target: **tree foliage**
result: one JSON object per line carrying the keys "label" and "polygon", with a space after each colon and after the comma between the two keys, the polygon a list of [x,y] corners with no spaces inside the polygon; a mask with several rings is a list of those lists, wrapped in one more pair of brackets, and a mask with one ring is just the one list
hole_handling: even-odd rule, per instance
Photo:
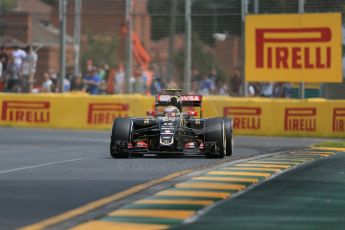
{"label": "tree foliage", "polygon": [[[209,74],[212,69],[215,69],[220,80],[221,79],[225,79],[227,74],[221,67],[217,62],[217,61],[213,54],[204,50],[205,46],[205,44],[199,39],[198,35],[194,33],[192,37],[192,67],[198,69],[198,71],[202,74]],[[175,62],[177,70],[179,73],[183,73],[184,67],[185,54],[184,50],[180,50],[176,52],[175,57]]]}
{"label": "tree foliage", "polygon": [[12,11],[16,8],[16,0],[0,0],[0,4],[2,13],[4,13]]}
{"label": "tree foliage", "polygon": [[94,36],[88,35],[88,46],[86,50],[82,53],[82,63],[86,63],[88,59],[93,61],[93,63],[97,64],[105,62],[109,64],[111,66],[115,66],[117,62],[117,56],[118,40],[116,37],[109,40],[102,38],[95,38]]}
{"label": "tree foliage", "polygon": [[55,2],[59,1],[57,0],[41,0],[44,2],[51,5],[55,4]]}
{"label": "tree foliage", "polygon": [[[219,33],[227,32],[231,34],[240,34],[241,30],[241,1],[237,0],[215,0],[211,1],[207,0],[194,0],[192,6],[192,18],[193,30],[200,38],[204,42],[211,45],[213,42],[213,34],[218,32]],[[167,36],[168,36],[170,23],[171,9],[170,11],[171,0],[148,0],[148,10],[152,18],[152,40],[158,40]],[[177,0],[176,25],[176,33],[184,33],[184,25],[185,19],[184,15],[185,9],[185,0]]]}
{"label": "tree foliage", "polygon": [[[228,33],[232,35],[241,35],[241,28],[242,24],[241,17],[242,0],[192,0],[192,20],[193,30],[200,38],[204,42],[210,45],[213,43],[213,33]],[[171,0],[148,0],[148,11],[152,18],[152,40],[158,40],[169,35],[170,12]],[[298,0],[259,0],[259,13],[298,13]],[[344,14],[344,0],[309,0],[305,2],[305,12],[311,13],[314,12],[337,12],[342,11]],[[184,22],[185,0],[176,0],[178,4],[176,15],[176,33],[184,33]],[[249,13],[254,13],[254,1],[250,0],[248,8]]]}

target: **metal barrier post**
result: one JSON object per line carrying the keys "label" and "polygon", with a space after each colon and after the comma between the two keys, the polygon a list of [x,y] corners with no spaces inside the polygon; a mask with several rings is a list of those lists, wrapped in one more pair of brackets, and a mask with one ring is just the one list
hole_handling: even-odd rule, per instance
{"label": "metal barrier post", "polygon": [[60,77],[59,75],[60,81],[60,92],[63,93],[64,91],[64,80],[66,73],[66,53],[65,49],[66,41],[66,12],[67,0],[60,0],[60,9],[59,13],[60,13],[59,17],[60,21]]}
{"label": "metal barrier post", "polygon": [[133,59],[132,52],[132,29],[133,25],[132,20],[132,0],[126,0],[126,21],[127,31],[126,52],[126,69],[125,73],[126,79],[127,89],[127,93],[131,94],[133,90],[132,88],[132,84],[131,80],[132,76],[132,57]]}
{"label": "metal barrier post", "polygon": [[[304,82],[301,82],[300,85],[299,89],[299,93],[300,99],[304,99],[305,97],[305,86]],[[299,0],[298,5],[299,14],[303,14],[304,12],[304,5],[305,1],[303,0]]]}
{"label": "metal barrier post", "polygon": [[80,42],[81,24],[81,0],[75,0],[75,6],[74,25],[74,68],[74,76],[77,76],[80,72]]}
{"label": "metal barrier post", "polygon": [[191,9],[192,0],[185,0],[185,57],[184,76],[184,92],[186,92],[186,93],[191,91],[191,61],[192,63],[191,56],[191,52],[192,32]]}
{"label": "metal barrier post", "polygon": [[248,95],[247,88],[247,83],[245,77],[245,18],[248,12],[248,0],[243,0],[242,3],[242,24],[242,83],[243,81],[242,88],[242,95],[245,97],[249,96]]}

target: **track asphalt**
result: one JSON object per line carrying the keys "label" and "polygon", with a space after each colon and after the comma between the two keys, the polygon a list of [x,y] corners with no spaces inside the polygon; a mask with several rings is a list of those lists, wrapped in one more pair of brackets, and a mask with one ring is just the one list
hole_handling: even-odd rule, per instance
{"label": "track asphalt", "polygon": [[[131,188],[137,185],[163,177],[176,172],[214,165],[220,161],[215,159],[206,159],[202,157],[166,158],[151,157],[114,160],[110,158],[108,151],[109,141],[109,132],[76,131],[5,128],[0,128],[0,223],[1,229],[13,229],[32,224],[97,200]],[[235,148],[234,155],[227,159],[232,160],[306,146],[324,141],[323,139],[293,138],[243,137],[235,137]]]}

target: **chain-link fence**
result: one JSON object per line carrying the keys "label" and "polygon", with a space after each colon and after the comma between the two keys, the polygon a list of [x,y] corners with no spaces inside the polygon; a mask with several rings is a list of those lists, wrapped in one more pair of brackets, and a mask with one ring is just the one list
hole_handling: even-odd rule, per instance
{"label": "chain-link fence", "polygon": [[[66,74],[68,78],[64,86],[65,90],[84,90],[98,94],[108,94],[129,92],[148,94],[155,93],[166,87],[180,87],[186,89],[191,93],[231,95],[241,97],[244,93],[244,64],[243,39],[244,31],[243,14],[300,13],[302,8],[304,13],[329,12],[345,12],[345,1],[338,0],[211,0],[64,0],[67,4],[66,11],[67,32],[65,37],[66,45]],[[2,0],[0,8],[0,45],[4,48],[1,54],[2,61],[12,58],[14,48],[32,45],[37,54],[37,64],[32,64],[35,57],[28,61],[31,67],[29,81],[24,81],[22,70],[18,66],[19,61],[17,57],[12,70],[5,62],[1,82],[1,91],[21,91],[22,82],[31,85],[24,90],[35,91],[58,91],[59,82],[61,37],[59,29],[62,17],[60,4],[63,0]],[[335,98],[343,97],[344,86],[340,84],[305,84],[305,97],[324,97]],[[298,97],[298,84],[291,86],[290,97]],[[253,96],[261,94],[262,86],[257,83]],[[92,75],[98,75],[96,88],[93,84]],[[188,2],[190,6],[190,15],[188,11]]]}
{"label": "chain-link fence", "polygon": [[[185,0],[152,0],[147,1],[150,16],[152,21],[151,26],[151,49],[153,61],[166,65],[167,73],[164,79],[167,83],[172,82],[185,89],[185,80],[186,76],[185,65],[188,64],[186,59],[188,48],[185,43],[189,38],[191,41],[191,49],[190,77],[191,85],[189,88],[193,93],[214,94],[229,94],[229,90],[228,85],[231,75],[234,74],[236,69],[241,67],[241,5],[240,1],[203,1],[201,0],[191,1],[191,14],[189,19],[191,24],[191,33],[188,34],[186,26],[186,2]],[[175,76],[171,75],[169,68],[175,68]]]}
{"label": "chain-link fence", "polygon": [[[243,85],[244,81],[243,72],[244,63],[243,54],[244,44],[243,46],[244,24],[242,20],[244,14],[268,14],[289,13],[344,12],[345,2],[340,0],[309,0],[305,1],[297,0],[291,1],[261,0],[233,1],[216,0],[212,1],[194,0],[191,5],[191,22],[192,26],[191,41],[191,56],[192,61],[191,80],[192,84],[191,91],[206,94],[222,94],[234,96],[244,95]],[[153,42],[166,42],[160,48],[158,53],[164,53],[166,58],[160,58],[174,66],[178,75],[176,80],[182,85],[186,76],[184,70],[188,53],[184,42],[187,40],[185,30],[186,21],[184,21],[186,0],[155,0],[151,0],[149,11],[152,18],[151,38]],[[344,97],[344,86],[340,84],[305,84],[305,98],[326,96],[330,98]],[[274,95],[274,89],[287,84],[278,83],[256,84],[251,84],[253,92],[249,94],[253,96],[278,96],[298,98],[300,84],[289,84],[289,93],[282,95]],[[271,94],[264,93],[268,86],[272,87]]]}

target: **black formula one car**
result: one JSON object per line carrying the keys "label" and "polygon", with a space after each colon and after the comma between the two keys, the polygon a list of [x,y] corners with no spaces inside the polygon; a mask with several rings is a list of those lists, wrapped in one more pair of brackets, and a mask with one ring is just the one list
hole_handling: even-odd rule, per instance
{"label": "black formula one car", "polygon": [[[221,158],[232,155],[233,148],[232,133],[232,123],[231,119],[222,117],[216,118],[202,118],[202,95],[176,95],[183,90],[177,89],[167,89],[165,94],[156,95],[155,102],[155,109],[147,112],[148,117],[138,118],[131,117],[129,118],[119,117],[114,120],[112,128],[110,147],[110,153],[113,158],[128,158],[130,155],[135,156],[142,156],[146,154],[166,155],[170,153],[191,154],[202,154],[209,158]],[[199,108],[199,114],[195,109]]]}

